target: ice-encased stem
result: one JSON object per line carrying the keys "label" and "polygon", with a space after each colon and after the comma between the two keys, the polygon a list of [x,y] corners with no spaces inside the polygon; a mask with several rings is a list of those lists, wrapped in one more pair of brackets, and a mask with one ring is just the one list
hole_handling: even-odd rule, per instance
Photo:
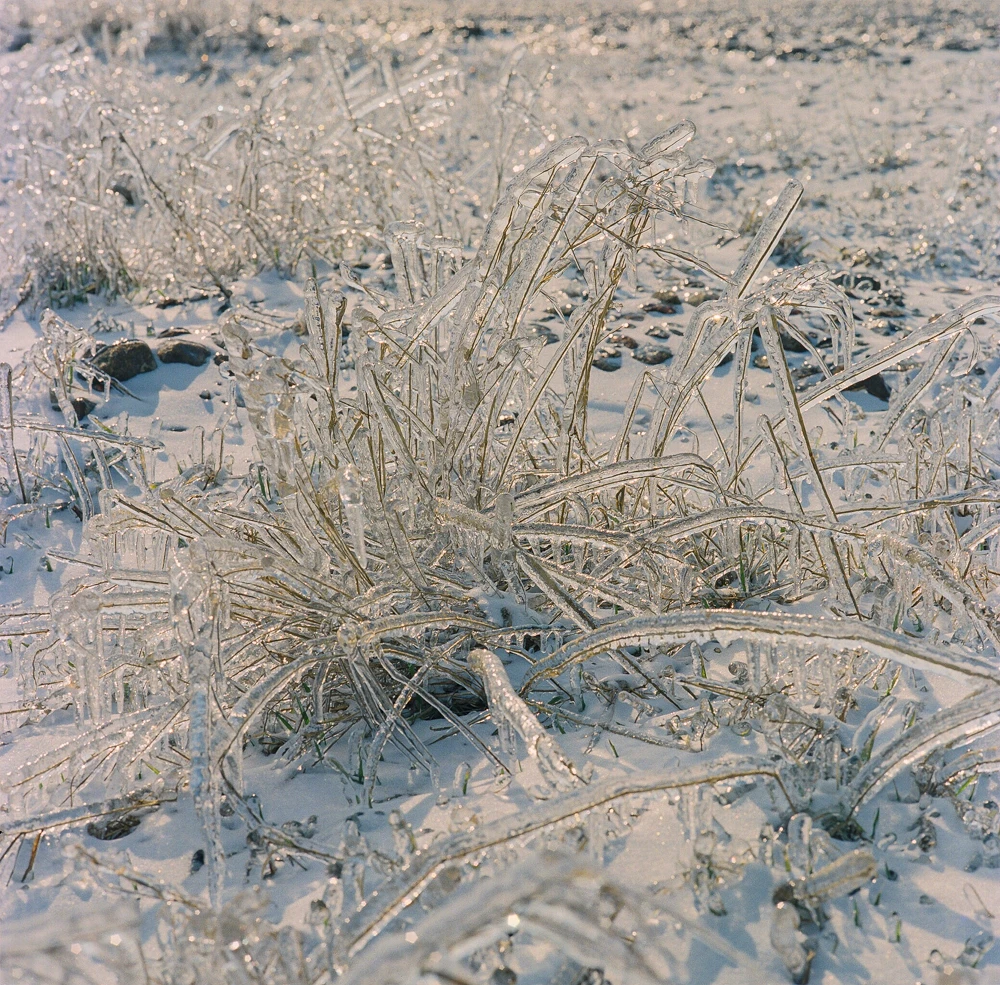
{"label": "ice-encased stem", "polygon": [[796,897],[815,906],[854,892],[877,875],[878,865],[870,849],[865,846],[854,850],[817,869],[805,877],[793,882],[792,887]]}
{"label": "ice-encased stem", "polygon": [[557,676],[571,665],[619,647],[645,642],[658,645],[681,644],[693,639],[721,641],[755,636],[760,638],[810,644],[825,649],[863,648],[876,655],[920,670],[943,674],[964,681],[984,681],[1000,685],[1000,670],[955,645],[936,649],[910,637],[896,635],[862,622],[738,610],[706,610],[637,617],[588,633],[585,637],[567,644],[536,663],[520,690],[525,693],[540,680]]}
{"label": "ice-encased stem", "polygon": [[936,749],[959,742],[967,741],[1000,727],[1000,692],[993,686],[963,699],[955,705],[940,710],[903,732],[872,756],[855,778],[846,792],[845,800],[852,813],[903,769],[924,758]]}
{"label": "ice-encased stem", "polygon": [[23,504],[28,502],[20,466],[17,460],[14,438],[14,429],[12,387],[12,370],[10,364],[0,362],[0,449],[11,476],[16,478]]}
{"label": "ice-encased stem", "polygon": [[211,566],[200,545],[196,545],[188,556],[176,556],[170,574],[170,612],[176,635],[184,653],[189,677],[189,724],[190,785],[195,808],[202,825],[206,840],[210,899],[213,907],[219,907],[224,876],[225,857],[222,845],[219,809],[221,797],[219,763],[214,748],[215,715],[213,711],[213,683],[219,661],[219,633],[222,607]]}
{"label": "ice-encased stem", "polygon": [[540,772],[549,786],[557,791],[570,790],[587,780],[568,758],[552,736],[542,727],[529,708],[514,690],[504,667],[498,656],[491,651],[479,648],[469,653],[469,665],[482,679],[492,717],[499,730],[513,729],[525,743],[530,756],[537,759]]}
{"label": "ice-encased stem", "polygon": [[606,806],[623,798],[683,789],[747,777],[771,776],[784,791],[780,774],[772,762],[756,759],[722,759],[713,764],[683,769],[671,769],[669,776],[635,777],[602,784],[591,784],[567,795],[518,812],[514,817],[506,817],[483,825],[471,832],[461,832],[437,843],[429,849],[416,852],[399,875],[380,888],[378,895],[365,901],[344,929],[342,936],[344,950],[349,957],[356,954],[407,906],[414,902],[444,868],[488,850],[513,843]]}
{"label": "ice-encased stem", "polygon": [[[664,946],[663,917],[736,965],[750,973],[751,961],[720,936],[674,910],[660,898],[613,880],[581,859],[546,853],[535,855],[494,878],[458,890],[451,899],[422,920],[416,933],[393,933],[377,941],[347,968],[340,985],[361,985],[377,981],[386,985],[401,985],[419,979],[469,982],[457,959],[468,952],[472,940],[482,946],[507,936],[513,926],[553,943],[582,968],[599,965],[612,981],[652,985],[678,980],[682,962]],[[615,900],[616,918],[610,921],[605,914],[608,901]],[[446,973],[453,968],[459,973],[454,977]]]}
{"label": "ice-encased stem", "polygon": [[732,277],[726,296],[735,301],[741,299],[746,293],[754,277],[768,260],[780,239],[794,210],[803,195],[803,186],[796,179],[789,179],[774,205],[762,224]]}

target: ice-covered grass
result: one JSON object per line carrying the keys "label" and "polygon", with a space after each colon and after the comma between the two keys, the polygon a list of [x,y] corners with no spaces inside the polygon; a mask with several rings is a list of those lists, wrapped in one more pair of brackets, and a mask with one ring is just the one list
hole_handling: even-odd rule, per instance
{"label": "ice-covered grass", "polygon": [[[804,260],[803,183],[791,177],[765,207],[750,201],[742,238],[686,120],[644,140],[562,138],[547,114],[548,73],[519,48],[467,77],[469,54],[397,36],[398,53],[327,30],[326,22],[204,7],[163,28],[139,14],[82,19],[57,55],[66,86],[19,104],[9,124],[34,128],[16,161],[31,172],[12,293],[22,308],[123,291],[133,297],[85,328],[72,310],[45,313],[23,365],[0,375],[0,445],[8,472],[2,524],[18,560],[38,556],[49,570],[2,611],[17,694],[8,705],[1,826],[6,915],[63,914],[9,924],[3,974],[20,981],[455,982],[747,981],[988,980],[1000,851],[993,733],[999,723],[997,486],[1000,298],[987,290],[931,319],[918,319],[868,254],[847,270]],[[188,301],[164,336],[210,328],[225,386],[193,395],[209,371],[171,365],[118,383],[101,366],[103,339],[135,333],[134,317],[157,319]],[[257,51],[249,110],[236,121],[192,124],[190,108],[229,101],[220,65]],[[130,85],[169,109],[118,114]],[[897,321],[891,331],[854,313],[868,302]],[[188,395],[170,405],[157,378]],[[648,317],[652,344],[631,337]],[[272,65],[276,37],[288,65]]]}

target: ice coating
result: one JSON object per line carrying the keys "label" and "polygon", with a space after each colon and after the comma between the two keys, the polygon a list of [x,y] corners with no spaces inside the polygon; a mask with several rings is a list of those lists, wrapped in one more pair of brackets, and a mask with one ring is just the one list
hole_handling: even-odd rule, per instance
{"label": "ice coating", "polygon": [[[516,693],[498,656],[484,649],[476,649],[469,653],[469,664],[483,680],[491,712],[501,734],[516,732],[525,744],[530,756],[537,760],[543,778],[554,791],[566,791],[586,782],[586,778],[565,755],[555,740],[539,723],[526,704]],[[503,740],[508,756],[513,752],[511,740],[507,738]]]}

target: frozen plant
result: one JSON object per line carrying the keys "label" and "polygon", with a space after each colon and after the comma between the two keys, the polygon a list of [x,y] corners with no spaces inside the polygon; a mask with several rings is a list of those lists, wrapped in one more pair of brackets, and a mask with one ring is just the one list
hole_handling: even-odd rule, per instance
{"label": "frozen plant", "polygon": [[[135,794],[143,770],[154,766],[166,788],[188,784],[204,831],[213,905],[224,903],[223,806],[245,821],[262,852],[316,857],[340,872],[322,904],[330,913],[329,970],[359,976],[398,919],[421,941],[417,900],[432,911],[491,859],[621,801],[649,802],[673,790],[760,779],[789,829],[813,817],[836,834],[856,836],[857,812],[902,771],[996,729],[998,625],[986,598],[997,586],[996,464],[965,436],[995,433],[1000,375],[969,373],[991,340],[978,323],[1000,312],[1000,298],[977,299],[873,353],[858,350],[850,304],[821,265],[761,275],[803,191],[789,181],[730,278],[654,231],[655,224],[707,221],[690,197],[712,165],[685,152],[695,128],[682,122],[636,150],[619,141],[563,140],[523,169],[499,199],[472,256],[427,222],[393,222],[384,228],[395,291],[340,274],[366,297],[349,309],[346,295],[311,281],[305,305],[306,342],[284,358],[256,344],[253,317],[237,308],[226,323],[227,348],[262,460],[252,476],[211,485],[183,476],[131,500],[108,487],[88,528],[94,567],[52,599],[47,629],[18,642],[21,683],[55,702],[72,693],[81,739],[36,759],[11,778],[15,839],[55,823],[65,783],[86,791],[99,764],[113,794]],[[370,851],[352,829],[338,849],[266,822],[242,781],[243,758],[252,745],[340,770],[372,804],[381,760],[394,753],[440,783],[439,764],[415,721],[439,715],[503,775],[512,770],[516,732],[541,771],[547,799],[518,815],[410,853],[402,825],[397,859]],[[701,268],[720,282],[719,296],[697,305],[670,366],[639,374],[615,434],[596,432],[591,417],[591,371],[623,282],[648,259]],[[772,944],[792,977],[805,981],[811,957],[797,935],[800,916],[856,888],[870,875],[873,855],[860,849],[795,871],[775,916]],[[691,755],[690,768],[592,777],[576,766],[553,733],[579,727]],[[584,968],[596,959],[584,943],[597,926],[610,952],[615,936],[592,909],[586,876],[577,912],[546,896],[580,880],[561,871],[512,903]],[[922,363],[896,374],[887,410],[870,422],[845,393],[918,353]],[[580,285],[553,349],[532,328],[569,278]],[[940,708],[921,696],[919,675],[948,675],[963,688],[961,700]],[[495,942],[496,914],[459,932],[445,950]],[[629,951],[620,969],[657,981],[659,957]],[[807,351],[817,369],[806,376],[790,361],[788,338]],[[488,714],[501,733],[501,754],[474,726]],[[734,733],[750,746],[742,759],[728,755]],[[455,975],[428,957],[427,974]],[[386,937],[386,962],[403,945]]]}

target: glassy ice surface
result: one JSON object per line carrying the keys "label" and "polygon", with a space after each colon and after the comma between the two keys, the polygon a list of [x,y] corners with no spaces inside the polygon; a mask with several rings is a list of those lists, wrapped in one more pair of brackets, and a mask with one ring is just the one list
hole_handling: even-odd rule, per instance
{"label": "glassy ice surface", "polygon": [[428,1],[382,13],[358,6],[189,2],[178,6],[25,4],[1,10],[0,548],[0,976],[5,982],[490,983],[991,981],[997,974],[1000,517],[997,18],[992,6],[785,2],[735,10],[725,3],[485,8]]}

